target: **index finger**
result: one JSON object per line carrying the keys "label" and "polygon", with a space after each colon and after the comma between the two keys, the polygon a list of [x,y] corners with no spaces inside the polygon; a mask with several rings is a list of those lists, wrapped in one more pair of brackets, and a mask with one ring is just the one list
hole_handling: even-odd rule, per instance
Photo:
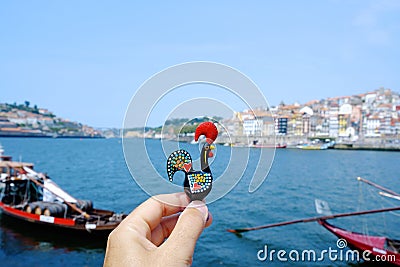
{"label": "index finger", "polygon": [[140,233],[141,235],[146,236],[149,240],[151,237],[151,231],[157,227],[160,223],[162,218],[176,213],[181,211],[189,204],[189,200],[184,192],[180,192],[182,193],[177,193],[160,195],[154,196],[141,204],[130,214],[121,222],[121,227],[129,227],[134,229]]}

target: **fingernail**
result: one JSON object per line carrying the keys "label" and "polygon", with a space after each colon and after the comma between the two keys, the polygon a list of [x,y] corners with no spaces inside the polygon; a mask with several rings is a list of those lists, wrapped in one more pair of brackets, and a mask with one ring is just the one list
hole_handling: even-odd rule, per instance
{"label": "fingernail", "polygon": [[208,213],[208,209],[205,203],[201,201],[197,200],[193,201],[186,207],[189,208],[195,208],[201,212],[202,213],[204,222],[206,222],[207,221],[209,216]]}

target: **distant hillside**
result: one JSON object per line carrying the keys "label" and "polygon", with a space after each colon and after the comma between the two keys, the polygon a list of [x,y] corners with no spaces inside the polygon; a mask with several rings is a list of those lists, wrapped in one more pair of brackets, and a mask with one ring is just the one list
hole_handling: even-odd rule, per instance
{"label": "distant hillside", "polygon": [[99,138],[103,137],[102,132],[83,124],[58,117],[55,114],[44,108],[40,108],[36,105],[31,106],[29,101],[25,101],[24,104],[19,104],[15,103],[11,104],[5,103],[0,103],[0,136],[5,137],[53,137],[76,138]]}
{"label": "distant hillside", "polygon": [[[190,135],[194,133],[198,125],[203,122],[208,121],[220,121],[224,119],[221,117],[214,117],[212,118],[205,117],[201,118],[196,118],[192,119],[184,118],[175,118],[167,120],[163,126],[153,127],[148,127],[130,128],[124,129],[124,133],[123,136],[128,137],[140,137],[159,138],[163,137],[164,138],[170,138],[172,139],[179,135],[182,136]],[[143,130],[145,133],[144,135]]]}

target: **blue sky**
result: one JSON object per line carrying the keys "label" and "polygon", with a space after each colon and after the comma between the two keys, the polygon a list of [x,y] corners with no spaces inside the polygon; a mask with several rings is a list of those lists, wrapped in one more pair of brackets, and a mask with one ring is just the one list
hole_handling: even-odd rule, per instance
{"label": "blue sky", "polygon": [[[299,102],[341,95],[351,95],[373,90],[382,86],[400,92],[400,1],[334,0],[316,1],[294,1],[157,1],[37,1],[0,1],[0,102],[22,102],[27,100],[42,107],[46,107],[60,116],[91,125],[101,127],[109,126],[120,127],[130,99],[143,82],[154,74],[172,65],[190,61],[214,61],[232,66],[250,77],[260,88],[271,105],[276,105],[282,100],[286,103]],[[154,117],[153,124],[160,124],[170,110],[168,104],[160,105]],[[224,98],[223,94],[215,92],[214,98]],[[241,106],[232,104],[233,109]]]}

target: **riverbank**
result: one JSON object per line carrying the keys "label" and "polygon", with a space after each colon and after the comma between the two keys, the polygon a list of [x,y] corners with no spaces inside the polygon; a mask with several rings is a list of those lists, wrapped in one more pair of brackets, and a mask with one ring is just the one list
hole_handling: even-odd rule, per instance
{"label": "riverbank", "polygon": [[9,133],[5,133],[0,131],[0,137],[11,138],[71,138],[84,139],[82,138],[89,139],[100,139],[105,138],[104,136],[100,136],[98,135],[94,136],[86,135],[60,135],[54,134],[34,133],[27,133],[21,132]]}
{"label": "riverbank", "polygon": [[358,150],[377,151],[400,151],[400,146],[377,145],[365,144],[336,144],[334,147],[334,149],[343,150]]}
{"label": "riverbank", "polygon": [[0,103],[0,137],[31,137],[82,138],[102,138],[103,134],[101,131],[87,125],[69,120],[64,118],[58,117],[54,114],[46,109],[40,108],[35,105],[31,108],[29,100],[24,103],[19,105],[15,104]]}

